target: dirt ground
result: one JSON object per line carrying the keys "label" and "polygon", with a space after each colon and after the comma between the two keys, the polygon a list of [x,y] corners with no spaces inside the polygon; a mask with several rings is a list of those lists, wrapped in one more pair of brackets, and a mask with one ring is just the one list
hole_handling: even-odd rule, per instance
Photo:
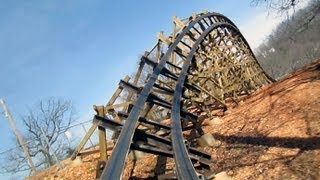
{"label": "dirt ground", "polygon": [[[216,141],[215,147],[207,147],[203,150],[212,154],[212,160],[211,173],[225,172],[233,179],[320,179],[320,64],[319,60],[290,74],[275,83],[264,87],[254,93],[241,102],[238,107],[228,110],[228,114],[220,118],[208,119],[204,120],[204,132],[212,134]],[[66,160],[63,162],[66,167],[60,171],[55,167],[51,167],[29,178],[30,179],[95,179],[96,167],[99,155],[96,153],[82,157],[82,162],[76,163]],[[128,160],[126,168],[123,175],[123,179],[128,179],[133,176],[146,178],[151,177],[155,174],[156,156],[147,153],[142,160],[138,160],[134,166],[133,160]],[[165,173],[171,172],[174,166],[172,159],[168,159]]]}
{"label": "dirt ground", "polygon": [[225,171],[234,179],[320,179],[320,71],[320,60],[314,63],[296,71],[283,79],[271,85],[261,89],[242,102],[235,108],[230,110],[229,114],[220,119],[216,120],[206,127],[205,131],[212,134],[216,140],[222,142],[219,147],[211,148],[207,148],[207,152],[211,152],[214,162],[211,169],[216,172]]}

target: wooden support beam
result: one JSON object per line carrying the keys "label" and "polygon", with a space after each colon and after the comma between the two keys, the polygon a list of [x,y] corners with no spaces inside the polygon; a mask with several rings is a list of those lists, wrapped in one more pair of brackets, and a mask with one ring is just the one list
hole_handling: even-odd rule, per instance
{"label": "wooden support beam", "polygon": [[[134,78],[133,84],[136,86],[138,85],[138,82],[141,76],[145,63],[144,61],[140,61],[139,67],[136,74]],[[129,102],[133,101],[131,100],[134,94],[132,91],[129,91],[129,93],[126,99],[126,101],[131,101]],[[127,111],[128,109],[129,108],[125,107],[124,106],[123,111]],[[130,80],[128,79],[124,79],[125,82],[127,82]],[[158,52],[158,48],[156,51]],[[159,41],[158,45],[160,43]]]}
{"label": "wooden support beam", "polygon": [[178,27],[182,29],[186,26],[185,23],[182,22],[177,16],[173,16],[173,21]]}
{"label": "wooden support beam", "polygon": [[166,37],[163,33],[163,31],[160,31],[157,35],[158,39],[165,43],[167,43],[169,45],[173,42],[169,39],[171,38]]}
{"label": "wooden support beam", "polygon": [[95,130],[98,126],[97,123],[93,122],[93,123],[88,131],[84,137],[81,141],[79,145],[77,146],[75,150],[71,156],[71,160],[74,160],[81,150],[85,145],[89,139],[92,135]]}
{"label": "wooden support beam", "polygon": [[[104,113],[110,112],[108,111],[111,110],[114,103],[122,92],[123,91],[123,87],[122,86],[118,86],[118,88],[117,89],[109,100],[104,109]],[[124,80],[123,81],[127,82],[131,79],[130,78],[129,76],[125,76]],[[117,117],[114,117],[115,119],[116,120],[120,122],[122,120]],[[105,113],[104,117],[106,115]]]}
{"label": "wooden support beam", "polygon": [[108,159],[107,150],[106,134],[106,132],[105,128],[99,126],[98,128],[99,132],[99,141],[100,155],[100,159],[103,160],[103,161]]}
{"label": "wooden support beam", "polygon": [[[120,85],[115,92],[109,100],[107,104],[105,105],[108,106],[109,106],[113,104],[119,96],[121,93],[123,89]],[[124,81],[128,82],[130,79],[130,77],[129,76],[125,76]]]}
{"label": "wooden support beam", "polygon": [[[107,146],[106,133],[106,129],[104,127],[98,126],[99,143],[100,155],[100,160],[104,161],[107,160]],[[95,111],[96,111],[98,116],[105,117],[106,113],[105,112],[105,108],[102,106],[94,106]]]}
{"label": "wooden support beam", "polygon": [[[107,111],[110,110],[110,105],[111,107],[121,93],[123,89],[121,86],[119,86],[107,103],[106,107],[102,106],[93,106],[94,110],[98,113],[97,114],[103,117],[105,116]],[[98,126],[94,121],[92,125],[86,134],[71,156],[71,160],[74,160],[78,154],[85,145],[89,139],[92,135],[95,130]],[[98,128],[99,130],[99,141],[101,158],[102,160],[106,160],[107,158],[107,151],[106,132],[104,128],[102,127],[103,128]],[[127,76],[124,79],[124,81],[129,81],[131,77]],[[121,120],[118,118],[114,118],[119,121]]]}
{"label": "wooden support beam", "polygon": [[130,104],[131,104],[135,101],[127,101],[122,103],[110,105],[105,107],[105,110],[106,112],[112,109],[119,108],[119,107],[123,107],[124,110],[126,107],[127,106]]}
{"label": "wooden support beam", "polygon": [[[204,88],[200,86],[197,86],[201,91],[210,96],[220,103],[224,106],[227,107],[225,103],[223,102],[218,98]],[[191,80],[189,81],[193,84],[197,84]]]}

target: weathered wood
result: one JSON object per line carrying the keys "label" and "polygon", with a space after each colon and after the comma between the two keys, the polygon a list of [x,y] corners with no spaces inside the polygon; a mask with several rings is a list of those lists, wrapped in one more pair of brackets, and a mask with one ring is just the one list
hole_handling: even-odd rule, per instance
{"label": "weathered wood", "polygon": [[107,160],[108,156],[107,158],[107,147],[106,136],[106,132],[105,128],[101,127],[98,127],[99,133],[99,141],[100,155],[100,159],[103,160]]}
{"label": "weathered wood", "polygon": [[[121,86],[117,86],[119,87],[117,89],[109,100],[107,104],[105,105],[108,106],[109,106],[113,104],[119,96],[121,93],[123,89]],[[125,76],[124,81],[128,82],[130,79],[130,77],[129,76]]]}
{"label": "weathered wood", "polygon": [[157,35],[158,39],[167,44],[170,45],[172,42],[170,39],[163,34],[163,31],[160,31]]}
{"label": "weathered wood", "polygon": [[105,111],[109,111],[108,110],[117,108],[121,107],[125,108],[130,104],[134,102],[132,101],[125,101],[125,102],[117,104],[109,105],[110,106],[105,106]]}
{"label": "weathered wood", "polygon": [[72,155],[71,155],[70,159],[73,160],[75,159],[78,154],[83,148],[89,139],[90,138],[97,127],[97,124],[95,123],[93,123],[88,131],[84,137],[76,148]]}
{"label": "weathered wood", "polygon": [[[197,86],[200,90],[213,98],[224,106],[226,107],[226,104],[217,97],[208,91],[204,88],[200,86]],[[191,81],[194,85],[195,83]]]}
{"label": "weathered wood", "polygon": [[[107,146],[106,133],[106,129],[104,127],[98,126],[99,145],[100,151],[100,160],[104,161],[107,160]],[[106,116],[105,108],[102,106],[94,106],[94,109],[97,113],[97,115],[102,117]]]}
{"label": "weathered wood", "polygon": [[186,26],[177,16],[173,16],[173,21],[178,27],[182,29]]}
{"label": "weathered wood", "polygon": [[[122,86],[118,86],[116,90],[112,96],[107,103],[104,109],[104,114],[105,112],[104,117],[106,114],[106,113],[110,112],[110,110],[114,108],[113,106],[114,102],[115,102],[122,92],[123,91],[123,87]],[[120,122],[122,120],[117,116],[116,112],[113,116],[115,119],[116,120]],[[129,76],[125,76],[124,80],[123,81],[127,82],[131,79],[130,78]]]}

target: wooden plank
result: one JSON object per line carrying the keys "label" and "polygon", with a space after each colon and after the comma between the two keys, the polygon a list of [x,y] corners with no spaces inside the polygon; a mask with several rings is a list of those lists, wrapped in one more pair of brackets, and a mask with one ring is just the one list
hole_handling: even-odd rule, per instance
{"label": "wooden plank", "polygon": [[153,105],[152,103],[146,103],[145,107],[141,114],[141,117],[146,117],[150,111],[152,109]]}
{"label": "wooden plank", "polygon": [[177,16],[173,16],[173,21],[178,27],[182,29],[186,26],[185,23],[182,22]]}
{"label": "wooden plank", "polygon": [[[173,30],[172,37],[172,41],[175,41],[176,33],[177,33],[176,26],[177,26],[176,23],[173,23]],[[171,58],[170,59],[172,62],[172,64],[176,64],[176,55],[173,51],[171,54]],[[173,72],[175,72],[176,69],[173,68],[169,69]]]}
{"label": "wooden plank", "polygon": [[[107,104],[105,105],[108,106],[109,106],[113,104],[119,96],[121,93],[123,89],[122,87],[118,86],[117,90],[115,92],[109,100]],[[124,81],[128,82],[130,79],[130,77],[129,76],[125,76]]]}
{"label": "wooden plank", "polygon": [[[197,86],[201,91],[210,96],[220,103],[224,106],[227,107],[225,103],[221,101],[218,97],[215,96],[204,88],[200,86],[197,85]],[[195,84],[197,83],[193,82],[193,80],[190,80],[191,83]]]}
{"label": "wooden plank", "polygon": [[150,51],[145,51],[144,56],[148,57],[151,53],[152,52],[157,48],[160,43],[161,45],[161,43],[159,40],[153,47],[153,49],[152,47]]}
{"label": "wooden plank", "polygon": [[[111,110],[114,103],[122,92],[123,91],[123,87],[119,86],[118,87],[116,91],[115,91],[113,95],[109,100],[106,106],[105,107],[104,112],[106,113],[110,110]],[[123,81],[127,82],[131,79],[130,78],[129,76],[125,76],[124,80]],[[115,112],[115,116],[113,116],[115,119],[116,120],[119,122],[122,120],[118,117],[117,116]],[[105,113],[104,117],[106,115]]]}
{"label": "wooden plank", "polygon": [[97,127],[97,123],[94,123],[93,121],[93,123],[88,131],[84,137],[81,141],[79,145],[77,146],[75,150],[71,156],[71,160],[74,160],[78,154],[84,146],[91,136]]}
{"label": "wooden plank", "polygon": [[[136,74],[134,78],[134,79],[133,83],[136,87],[138,83],[138,79],[139,80],[143,70],[145,63],[146,62],[142,61],[141,62],[138,69]],[[131,101],[132,98],[134,93],[130,91],[129,92],[129,93],[126,99],[126,101]],[[124,111],[128,110],[126,109],[128,108],[123,108]],[[126,81],[126,79],[123,80],[126,82],[128,82],[129,80]]]}
{"label": "wooden plank", "polygon": [[105,159],[106,161],[108,157],[107,156],[107,148],[106,135],[106,131],[104,127],[100,127],[100,126],[98,127],[99,133],[99,139],[100,155],[100,159],[104,161]]}
{"label": "wooden plank", "polygon": [[110,110],[111,109],[113,109],[121,107],[127,108],[125,107],[132,103],[135,101],[127,101],[122,103],[110,105],[105,107],[105,110],[106,112]]}
{"label": "wooden plank", "polygon": [[163,34],[163,31],[160,31],[157,35],[158,39],[167,44],[170,45],[172,42],[170,39]]}
{"label": "wooden plank", "polygon": [[[156,51],[155,58],[156,62],[159,62],[161,53],[161,43],[162,45],[161,41],[158,41]],[[139,76],[140,78],[140,75]]]}
{"label": "wooden plank", "polygon": [[[107,148],[106,131],[104,127],[98,126],[99,145],[100,153],[100,159],[103,161],[107,160]],[[94,110],[96,111],[98,116],[105,117],[106,114],[105,109],[103,106],[94,106]]]}

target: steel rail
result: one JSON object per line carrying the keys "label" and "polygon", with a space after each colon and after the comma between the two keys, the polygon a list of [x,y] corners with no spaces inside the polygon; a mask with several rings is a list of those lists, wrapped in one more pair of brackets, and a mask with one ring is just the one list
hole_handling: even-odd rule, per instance
{"label": "steel rail", "polygon": [[[171,140],[161,136],[153,134],[152,133],[143,131],[144,130],[137,129],[133,138],[133,143],[139,141],[139,142],[143,142],[151,144],[153,146],[158,146],[153,143],[156,142],[158,143],[167,147],[173,146]],[[96,115],[93,120],[93,122],[97,123],[98,125],[99,126],[115,130],[119,129],[124,125],[111,119],[105,117],[101,117]],[[192,157],[194,161],[195,160],[197,159],[201,161],[202,160],[207,160],[211,159],[211,155],[197,149],[193,147],[190,147],[189,151],[190,153],[190,157]],[[203,164],[205,162],[199,162],[200,164],[202,163]],[[151,140],[154,142],[149,142]],[[172,156],[173,158],[173,154],[172,152]]]}
{"label": "steel rail", "polygon": [[194,44],[189,54],[183,64],[182,69],[178,78],[175,89],[175,93],[173,99],[172,107],[171,112],[171,120],[172,118],[171,126],[171,136],[174,154],[174,157],[178,179],[189,180],[199,179],[199,176],[194,168],[192,163],[189,157],[188,151],[185,144],[182,131],[181,120],[180,122],[181,116],[180,114],[181,110],[181,102],[182,92],[189,67],[196,51],[199,47],[200,44],[203,40],[210,32],[219,27],[227,27],[232,28],[240,34],[237,28],[230,24],[226,23],[216,23],[206,29],[200,36]]}
{"label": "steel rail", "polygon": [[112,153],[107,163],[106,168],[102,171],[101,179],[121,179],[126,157],[129,151],[131,143],[139,117],[139,116],[150,93],[152,88],[156,81],[161,71],[165,66],[166,63],[180,42],[187,33],[190,33],[191,28],[194,28],[194,25],[204,18],[218,17],[222,18],[229,23],[233,24],[229,19],[221,14],[215,13],[206,13],[208,14],[203,14],[199,16],[195,19],[191,19],[188,25],[184,27],[178,35],[173,43],[169,45],[167,52],[161,58],[159,62],[153,71],[148,81],[140,93],[136,101],[133,106],[132,110],[131,110],[127,120],[119,136]]}

